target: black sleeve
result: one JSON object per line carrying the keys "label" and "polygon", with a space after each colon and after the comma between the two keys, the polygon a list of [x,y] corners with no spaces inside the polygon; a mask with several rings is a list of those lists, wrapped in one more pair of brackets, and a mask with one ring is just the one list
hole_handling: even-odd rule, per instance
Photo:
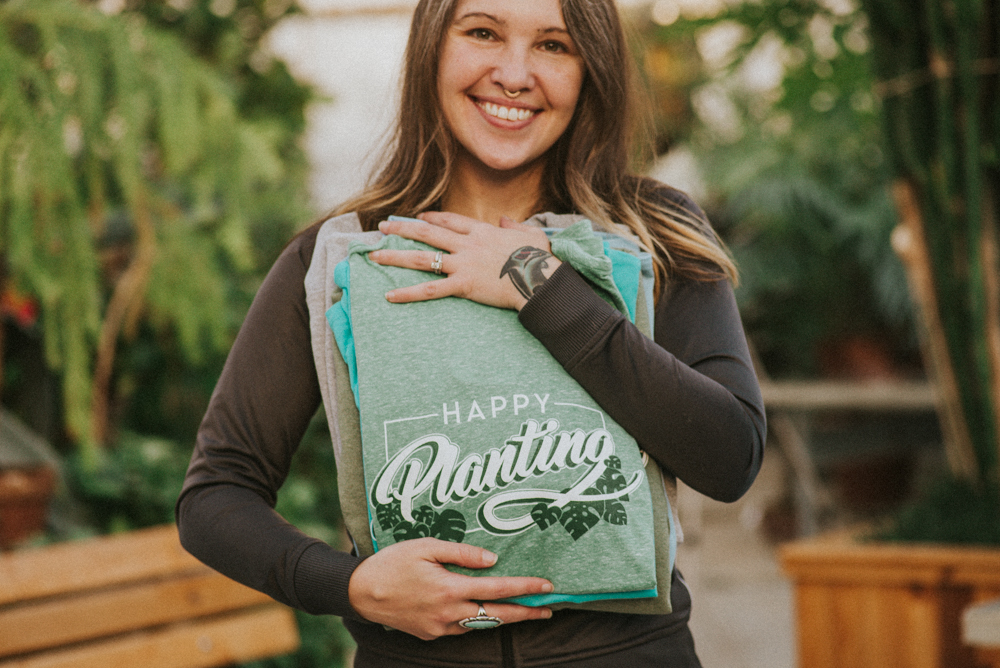
{"label": "black sleeve", "polygon": [[764,407],[730,282],[674,279],[656,305],[654,341],[650,341],[626,317],[601,300],[580,275],[564,262],[522,308],[519,318],[587,392],[667,470],[698,491],[720,501],[735,501],[750,487],[761,465],[765,435]]}
{"label": "black sleeve", "polygon": [[335,614],[357,617],[349,604],[347,592],[350,577],[360,560],[303,534],[274,511],[277,491],[286,479],[292,458],[321,399],[312,352],[304,280],[312,254],[318,227],[294,239],[277,260],[257,294],[233,346],[200,427],[176,513],[182,545],[196,557],[222,573],[291,606],[316,614]]}

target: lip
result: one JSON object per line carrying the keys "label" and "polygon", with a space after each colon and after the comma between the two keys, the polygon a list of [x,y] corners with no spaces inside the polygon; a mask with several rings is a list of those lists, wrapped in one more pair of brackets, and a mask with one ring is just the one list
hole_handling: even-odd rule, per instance
{"label": "lip", "polygon": [[[505,129],[519,129],[527,126],[532,122],[541,110],[534,106],[508,99],[482,96],[470,96],[469,97],[482,117],[493,126]],[[491,104],[512,109],[526,110],[534,112],[523,120],[507,120],[491,115],[483,108],[483,104]]]}

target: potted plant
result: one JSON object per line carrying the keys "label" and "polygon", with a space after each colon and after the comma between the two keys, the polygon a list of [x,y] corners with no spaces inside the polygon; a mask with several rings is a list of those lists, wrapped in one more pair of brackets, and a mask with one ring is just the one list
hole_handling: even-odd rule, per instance
{"label": "potted plant", "polygon": [[12,414],[0,407],[0,550],[9,549],[40,532],[45,527],[49,504],[55,490],[60,467],[57,455],[47,443]]}

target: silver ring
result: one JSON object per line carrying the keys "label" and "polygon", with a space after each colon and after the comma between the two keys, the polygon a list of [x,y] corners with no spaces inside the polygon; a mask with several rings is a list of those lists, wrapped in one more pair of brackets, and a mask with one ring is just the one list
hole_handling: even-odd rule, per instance
{"label": "silver ring", "polygon": [[514,99],[518,97],[524,91],[520,91],[513,92],[509,91],[504,87],[502,86],[503,93],[510,99]]}
{"label": "silver ring", "polygon": [[460,626],[467,629],[474,630],[479,630],[496,628],[504,623],[500,618],[487,615],[483,604],[479,603],[478,616],[466,618],[458,622]]}
{"label": "silver ring", "polygon": [[431,270],[436,274],[440,275],[442,273],[443,259],[443,252],[439,250],[435,254],[434,259],[430,266]]}

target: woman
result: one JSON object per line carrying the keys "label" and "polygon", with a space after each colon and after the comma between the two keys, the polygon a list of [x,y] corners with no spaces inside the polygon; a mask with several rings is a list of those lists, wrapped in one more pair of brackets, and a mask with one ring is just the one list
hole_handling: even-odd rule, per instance
{"label": "woman", "polygon": [[[423,241],[448,253],[382,250],[371,255],[377,263],[444,273],[444,278],[386,294],[391,303],[454,296],[520,312],[518,318],[566,370],[666,471],[713,498],[730,501],[744,494],[760,468],[764,431],[763,408],[729,283],[735,271],[698,208],[677,191],[627,173],[633,111],[629,58],[613,0],[422,0],[414,12],[396,140],[383,168],[366,191],[336,212],[356,212],[363,228]],[[340,614],[359,645],[355,666],[699,665],[687,625],[691,601],[680,577],[674,573],[670,615],[643,615],[566,611],[493,602],[497,599],[552,591],[543,578],[468,577],[447,571],[442,564],[488,569],[498,557],[480,548],[427,538],[395,543],[363,561],[305,536],[274,513],[275,496],[305,428],[320,403],[303,284],[320,225],[296,236],[269,273],[234,345],[201,428],[177,514],[184,546],[211,567],[311,614]],[[541,211],[583,213],[598,225],[622,222],[653,252],[656,268],[655,343],[646,338],[623,316],[600,299],[571,267],[552,256],[546,234],[520,222]],[[525,248],[544,261],[541,272],[507,266]],[[459,623],[483,614],[505,622],[497,629],[471,631]],[[392,213],[422,220],[387,222]]]}

